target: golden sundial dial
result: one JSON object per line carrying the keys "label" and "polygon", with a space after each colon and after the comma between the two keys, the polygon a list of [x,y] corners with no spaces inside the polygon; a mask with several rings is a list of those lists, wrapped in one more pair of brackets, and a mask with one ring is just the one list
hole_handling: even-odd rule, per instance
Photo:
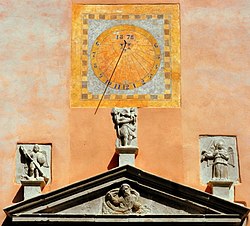
{"label": "golden sundial dial", "polygon": [[[91,50],[91,65],[95,75],[99,80],[106,84],[109,82],[109,87],[113,89],[124,90],[129,90],[134,89],[146,84],[147,82],[151,80],[159,68],[161,58],[159,45],[153,35],[144,29],[137,26],[124,24],[124,25],[113,26],[102,33],[95,41]],[[127,44],[125,48],[110,82],[109,79],[117,62],[125,43]]]}
{"label": "golden sundial dial", "polygon": [[130,5],[99,5],[77,4],[73,4],[72,25],[72,64],[71,87],[71,107],[89,107],[98,109],[100,107],[180,107],[180,35],[179,4],[139,5],[132,4]]}

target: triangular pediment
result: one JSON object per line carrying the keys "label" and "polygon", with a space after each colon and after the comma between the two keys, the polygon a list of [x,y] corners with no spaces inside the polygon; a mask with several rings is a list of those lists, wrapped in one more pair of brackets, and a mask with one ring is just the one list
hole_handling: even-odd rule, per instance
{"label": "triangular pediment", "polygon": [[181,224],[191,222],[205,222],[214,226],[219,222],[231,222],[232,225],[239,225],[246,216],[249,210],[244,207],[239,205],[200,191],[162,178],[151,174],[131,166],[126,165],[106,172],[96,176],[70,185],[46,194],[41,195],[18,203],[6,208],[5,211],[10,218],[16,223],[33,222],[37,223],[42,222],[46,219],[48,224],[53,222],[64,223],[83,222],[87,223],[122,222],[143,222],[147,221],[154,222],[164,222],[170,224],[174,222]]}

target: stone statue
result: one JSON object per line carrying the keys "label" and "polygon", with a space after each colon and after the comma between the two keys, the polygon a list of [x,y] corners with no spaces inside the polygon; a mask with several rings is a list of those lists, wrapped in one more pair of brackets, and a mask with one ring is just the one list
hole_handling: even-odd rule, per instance
{"label": "stone statue", "polygon": [[148,212],[149,209],[142,205],[139,200],[140,195],[139,194],[136,190],[132,189],[129,184],[123,183],[120,188],[117,188],[110,191],[106,194],[104,203],[103,204],[103,213],[106,214],[123,214],[140,213],[144,213]]}
{"label": "stone statue", "polygon": [[209,168],[209,160],[212,160],[212,179],[215,180],[228,180],[228,167],[229,165],[234,167],[234,161],[233,148],[231,147],[226,147],[225,141],[223,139],[219,139],[217,140],[213,140],[211,144],[210,145],[208,150],[203,150],[201,154],[201,162],[206,161],[207,161],[207,165]]}
{"label": "stone statue", "polygon": [[48,176],[47,178],[43,171],[43,167],[49,167],[48,164],[46,153],[45,151],[40,150],[40,148],[38,144],[33,145],[33,149],[28,151],[22,146],[19,147],[19,149],[21,156],[21,162],[26,164],[27,165],[27,169],[24,175],[22,175],[22,178],[28,180],[44,180],[46,183],[48,180]]}
{"label": "stone statue", "polygon": [[137,127],[136,122],[137,116],[137,112],[136,108],[113,108],[111,113],[113,122],[114,122],[118,140],[117,139],[116,145],[117,147],[136,146],[137,146],[137,138],[136,140],[137,134]]}

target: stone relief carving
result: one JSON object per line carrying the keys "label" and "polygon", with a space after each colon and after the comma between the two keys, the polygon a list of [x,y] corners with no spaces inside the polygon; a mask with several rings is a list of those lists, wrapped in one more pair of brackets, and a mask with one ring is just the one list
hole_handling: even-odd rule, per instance
{"label": "stone relief carving", "polygon": [[48,153],[48,147],[44,150],[40,147],[43,146],[47,146],[45,145],[41,145],[36,144],[32,145],[18,145],[19,160],[21,164],[17,164],[19,169],[18,169],[21,173],[21,175],[17,176],[17,180],[23,181],[24,180],[32,181],[43,180],[47,183],[50,177],[50,167],[49,163],[50,157],[50,153]]}
{"label": "stone relief carving", "polygon": [[215,140],[208,150],[203,150],[202,152],[202,156],[201,161],[204,161],[213,160],[212,167],[212,179],[216,179],[223,180],[228,179],[228,166],[231,161],[231,164],[234,168],[233,161],[234,163],[233,154],[232,156],[233,149],[230,147],[225,147],[225,141],[222,139],[218,140]]}
{"label": "stone relief carving", "polygon": [[137,146],[137,109],[135,108],[113,108],[111,113],[113,122],[115,127],[117,136],[116,147],[118,147]]}
{"label": "stone relief carving", "polygon": [[[234,180],[237,178],[238,170],[236,149],[236,145],[235,141],[233,137],[226,137],[219,136],[213,137],[202,138],[201,143],[201,157],[202,169],[210,169],[203,173],[203,177],[205,176],[213,180],[227,181],[228,180]],[[207,174],[209,173],[211,175],[204,175],[204,173]]]}
{"label": "stone relief carving", "polygon": [[125,183],[126,184],[122,184],[120,188],[117,188],[110,191],[106,194],[105,199],[102,210],[103,214],[134,214],[132,213],[140,214],[144,214],[149,212],[151,210],[144,205],[140,202],[140,194],[135,190],[130,187],[130,185]]}

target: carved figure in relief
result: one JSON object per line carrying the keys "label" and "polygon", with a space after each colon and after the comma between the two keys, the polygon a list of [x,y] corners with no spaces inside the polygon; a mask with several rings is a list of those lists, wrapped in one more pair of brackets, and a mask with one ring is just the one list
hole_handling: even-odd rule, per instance
{"label": "carved figure in relief", "polygon": [[27,169],[25,175],[22,175],[22,178],[29,180],[39,180],[43,179],[46,181],[48,181],[48,179],[44,173],[43,172],[42,167],[49,167],[48,165],[46,153],[45,151],[40,150],[40,148],[38,144],[35,144],[32,150],[27,151],[23,146],[20,146],[19,150],[21,155],[21,162],[25,163],[27,165]]}
{"label": "carved figure in relief", "polygon": [[233,151],[232,147],[226,147],[225,141],[222,139],[218,139],[220,140],[214,140],[210,146],[208,150],[203,150],[202,153],[201,162],[206,161],[207,161],[207,166],[209,166],[209,160],[213,160],[212,167],[212,179],[219,180],[227,180],[228,178],[228,165],[230,165],[234,167],[234,158]]}
{"label": "carved figure in relief", "polygon": [[118,140],[119,138],[120,144],[117,146],[131,146],[131,143],[137,136],[136,120],[137,116],[136,109],[134,108],[114,108],[111,113],[113,121],[114,122],[117,135]]}
{"label": "carved figure in relief", "polygon": [[126,184],[122,184],[120,188],[117,188],[112,190],[107,193],[105,197],[105,201],[103,205],[103,213],[108,214],[118,214],[139,213],[144,213],[148,211],[148,209],[142,205],[139,201],[140,196],[138,192],[130,187],[130,185],[125,183]]}

